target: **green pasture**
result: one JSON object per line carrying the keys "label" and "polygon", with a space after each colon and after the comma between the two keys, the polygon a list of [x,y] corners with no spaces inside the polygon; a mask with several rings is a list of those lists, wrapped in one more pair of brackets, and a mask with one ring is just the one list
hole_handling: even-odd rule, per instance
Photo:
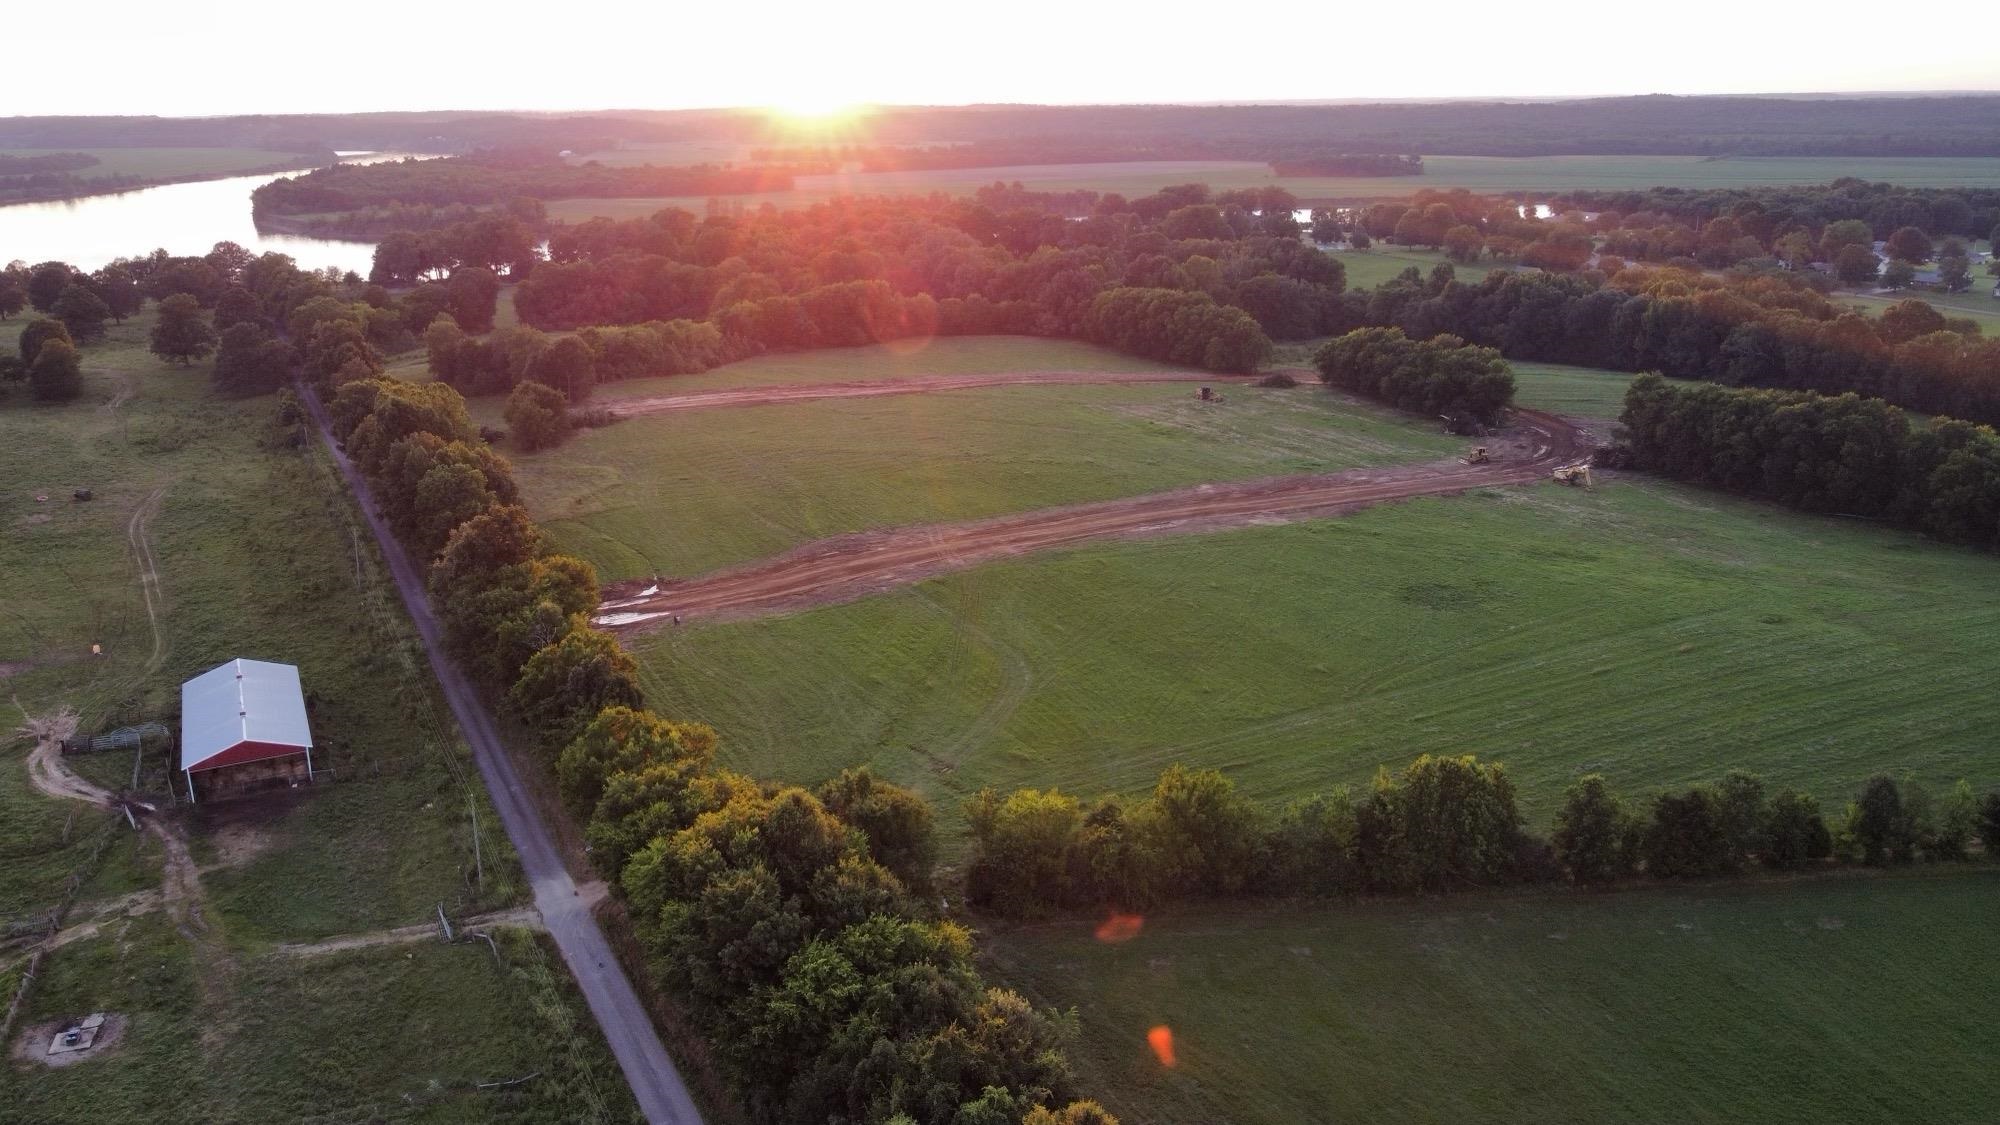
{"label": "green pasture", "polygon": [[[1813,793],[1837,811],[1868,775],[1886,770],[1941,785],[1964,776],[1983,788],[2000,783],[2000,757],[1989,735],[2000,713],[1991,685],[2000,670],[2000,613],[1988,596],[1997,561],[1856,521],[1817,518],[1641,477],[1604,474],[1593,493],[1546,484],[1384,506],[1343,518],[1086,548],[985,566],[845,605],[748,622],[686,625],[634,637],[650,702],[664,713],[717,726],[726,762],[753,775],[810,783],[862,762],[931,796],[952,836],[961,800],[984,786],[1139,794],[1172,763],[1223,769],[1251,796],[1273,803],[1369,778],[1379,764],[1398,767],[1420,753],[1474,753],[1506,763],[1538,827],[1572,779],[1596,770],[1633,795],[1746,769]],[[703,524],[680,524],[684,537],[704,542],[730,536]],[[557,525],[568,545],[594,545]]]}
{"label": "green pasture", "polygon": [[811,540],[873,528],[969,519],[1225,480],[1325,471],[1449,456],[1465,444],[1413,419],[1304,386],[1292,389],[1227,386],[1224,404],[1202,404],[1189,383],[1012,387],[679,412],[638,417],[579,434],[558,449],[512,459],[531,511],[564,548],[591,560],[607,578],[697,573],[770,555]]}
{"label": "green pasture", "polygon": [[1991,296],[1993,278],[1974,277],[1972,291],[1953,294],[1930,291],[1912,291],[1888,295],[1841,293],[1833,297],[1838,302],[1851,305],[1872,316],[1878,316],[1889,307],[1906,299],[1915,298],[1930,304],[1946,318],[1969,318],[1978,325],[1982,334],[1989,337],[2000,336],[2000,299]]}
{"label": "green pasture", "polygon": [[[2000,971],[1988,953],[2000,871],[1987,868],[1726,886],[1660,887],[1607,895],[1550,892],[1464,894],[1441,899],[1222,909],[1147,919],[1139,938],[1117,946],[1093,940],[1094,918],[983,935],[990,976],[1044,1004],[1077,1009],[1081,1032],[1070,1052],[1081,1086],[1124,1120],[1160,1125],[1384,1122],[1691,1123],[1850,1121],[1975,1125],[1989,1120],[2000,1093],[2000,1030],[1989,1015],[2000,998]],[[1176,1066],[1164,1068],[1146,1044],[1148,1029],[1172,1028]]]}

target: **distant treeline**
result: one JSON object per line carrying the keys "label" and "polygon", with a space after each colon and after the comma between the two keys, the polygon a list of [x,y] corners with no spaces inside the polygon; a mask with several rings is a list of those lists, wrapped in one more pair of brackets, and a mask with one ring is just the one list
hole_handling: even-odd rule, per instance
{"label": "distant treeline", "polygon": [[1769,248],[1778,237],[1797,229],[1817,230],[1840,220],[1863,220],[1881,240],[1900,228],[1915,227],[1933,235],[1985,239],[2000,221],[2000,187],[1911,188],[1847,177],[1816,186],[1704,189],[1658,187],[1642,191],[1567,191],[1550,200],[1554,208],[1617,213],[1629,226],[1634,216],[1645,214],[1696,226],[1724,216],[1735,220],[1743,231]]}
{"label": "distant treeline", "polygon": [[[1033,144],[1043,138],[1114,138],[1132,149],[1206,144],[1299,146],[1325,153],[1408,153],[1477,155],[1644,154],[1846,156],[2000,156],[2000,96],[1901,97],[1897,98],[1629,97],[1542,102],[1444,102],[1413,104],[1206,106],[1004,106],[887,108],[872,112],[865,123],[871,144],[885,146],[969,143]],[[440,112],[176,119],[148,118],[13,118],[0,121],[0,147],[61,149],[137,145],[436,151],[512,146],[591,151],[614,142],[702,141],[768,145],[774,122],[761,110],[689,110],[551,115]],[[1275,152],[1237,159],[1277,159]]]}
{"label": "distant treeline", "polygon": [[786,190],[792,186],[795,169],[788,167],[723,168],[710,165],[676,168],[650,166],[614,167],[592,164],[572,166],[554,157],[510,152],[494,152],[465,157],[392,161],[365,165],[341,164],[265,184],[251,194],[255,213],[276,216],[328,212],[345,212],[399,205],[440,206],[451,205],[492,206],[525,196],[540,200],[687,195],[723,195]]}
{"label": "distant treeline", "polygon": [[1449,333],[1498,349],[1510,359],[1574,364],[1722,383],[1880,397],[1904,408],[1991,423],[2000,421],[2000,340],[1983,339],[1972,321],[1952,321],[1924,302],[1907,300],[1875,319],[1839,305],[1787,273],[1759,273],[1719,277],[1676,269],[1626,269],[1607,281],[1601,274],[1493,271],[1477,282],[1458,281],[1447,264],[1426,279],[1414,269],[1368,292],[1348,295],[1346,314],[1365,324],[1401,327],[1413,339]]}
{"label": "distant treeline", "polygon": [[1033,165],[1199,160],[1252,160],[1271,164],[1278,175],[1404,176],[1423,174],[1422,157],[1371,151],[1329,150],[1326,145],[1231,137],[1134,139],[1113,135],[1018,138],[953,144],[901,146],[863,145],[764,147],[752,150],[752,160],[791,163],[858,162],[865,173]]}
{"label": "distant treeline", "polygon": [[0,177],[24,176],[39,173],[63,173],[74,172],[100,164],[101,160],[92,154],[77,152],[59,152],[28,156],[0,152]]}
{"label": "distant treeline", "polygon": [[1634,802],[1622,799],[1597,775],[1584,776],[1570,788],[1546,838],[1527,831],[1510,779],[1500,765],[1472,758],[1422,756],[1395,774],[1383,768],[1363,792],[1335,788],[1272,811],[1247,800],[1221,772],[1170,767],[1147,796],[1135,801],[1108,795],[1089,802],[1053,790],[983,791],[965,805],[974,846],[965,876],[971,903],[1007,917],[1032,917],[1070,908],[1147,909],[1164,903],[1251,896],[1309,896],[1458,891],[1472,888],[1557,882],[1602,884],[1643,874],[1660,880],[1726,876],[1757,866],[1790,872],[1838,863],[1965,862],[1977,837],[1990,855],[2000,852],[2000,791],[1981,798],[1962,780],[1940,800],[1923,786],[1883,776],[1872,777],[1830,826],[1813,797],[1789,789],[1771,793],[1755,775],[1733,770],[1719,784],[1701,784]]}
{"label": "distant treeline", "polygon": [[2000,437],[1990,428],[1943,417],[1918,427],[1901,411],[1878,399],[1702,386],[1676,387],[1656,375],[1643,375],[1630,386],[1621,419],[1625,434],[1618,456],[1631,466],[1812,511],[1881,518],[1949,541],[2000,551]]}

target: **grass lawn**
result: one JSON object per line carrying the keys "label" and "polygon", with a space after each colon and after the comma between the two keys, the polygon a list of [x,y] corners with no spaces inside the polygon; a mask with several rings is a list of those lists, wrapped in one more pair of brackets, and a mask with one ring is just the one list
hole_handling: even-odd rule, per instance
{"label": "grass lawn", "polygon": [[[689,625],[636,637],[648,699],[663,713],[716,725],[726,762],[755,776],[812,782],[861,762],[932,797],[954,847],[960,801],[980,788],[1055,787],[1084,794],[1143,791],[1172,762],[1225,769],[1248,794],[1270,802],[1367,779],[1380,763],[1398,767],[1420,753],[1477,753],[1506,763],[1537,826],[1576,775],[1600,770],[1628,794],[1715,777],[1736,766],[1809,791],[1837,810],[1872,772],[1888,770],[1942,785],[1964,776],[1983,789],[2000,783],[2000,756],[1989,735],[2000,715],[1991,684],[2000,672],[2000,611],[1987,596],[2000,561],[1856,522],[1814,517],[1627,475],[1587,493],[1546,485],[1403,503],[1332,520],[1090,548],[978,568],[843,606],[752,622]],[[685,538],[710,541],[718,529],[681,524]]]}
{"label": "grass lawn", "polygon": [[[1623,411],[1624,396],[1635,374],[1578,366],[1509,361],[1516,380],[1515,402],[1520,406],[1547,411],[1569,417],[1604,422],[1615,420]],[[1608,438],[1608,427],[1599,436]]]}
{"label": "grass lawn", "polygon": [[[999,179],[1043,191],[1093,190],[1141,196],[1174,184],[1203,182],[1218,190],[1280,184],[1305,200],[1336,200],[1406,196],[1419,190],[1463,187],[1477,192],[1551,195],[1574,189],[1642,189],[1660,185],[1697,188],[1821,184],[1849,175],[1915,187],[1981,186],[2000,178],[2000,158],[1893,158],[1626,156],[1522,157],[1427,156],[1425,175],[1401,177],[1275,177],[1266,164],[1240,161],[1180,161],[1042,165],[800,176],[793,191],[718,197],[726,207],[804,206],[844,194],[968,194]],[[673,206],[704,213],[710,196],[551,201],[549,215],[574,223],[595,216],[630,218]]]}
{"label": "grass lawn", "polygon": [[[221,1001],[205,1001],[201,970],[168,919],[156,913],[120,924],[103,937],[73,944],[46,961],[22,1025],[104,1010],[128,1018],[122,1040],[101,1056],[58,1070],[15,1063],[0,1069],[0,1089],[15,1123],[45,1125],[84,1120],[198,1124],[284,1121],[416,1120],[433,1122],[634,1121],[637,1114],[612,1059],[550,950],[522,931],[501,931],[498,961],[485,943],[395,945],[308,958],[276,953],[241,959],[227,971],[232,987]],[[478,1091],[470,1085],[518,1078],[539,1071],[541,1077],[510,1090]]]}
{"label": "grass lawn", "polygon": [[137,176],[152,179],[230,175],[277,167],[311,167],[319,163],[315,158],[294,152],[246,148],[115,147],[110,148],[19,149],[0,148],[0,155],[33,156],[59,152],[83,152],[98,158],[99,163],[75,173],[85,179],[117,175]]}
{"label": "grass lawn", "polygon": [[[1458,895],[1446,899],[1249,908],[1148,919],[1140,938],[1119,946],[1095,942],[1089,920],[984,935],[991,976],[1042,1003],[1079,1009],[1081,1033],[1070,1053],[1081,1087],[1127,1121],[1261,1125],[1352,1122],[1925,1122],[1960,1125],[1989,1121],[2000,1092],[2000,1032],[1989,1015],[2000,998],[2000,973],[1988,951],[2000,871],[1991,868],[1709,887],[1653,888],[1604,896],[1551,892]],[[1145,1043],[1148,1028],[1171,1027],[1177,1066],[1162,1068]]]}
{"label": "grass lawn", "polygon": [[[1348,290],[1372,289],[1392,280],[1406,269],[1415,266],[1426,278],[1437,265],[1448,261],[1443,252],[1393,245],[1386,242],[1376,242],[1367,250],[1332,250],[1326,252],[1344,265],[1346,273],[1346,286]],[[1467,265],[1452,263],[1456,276],[1468,282],[1475,282],[1497,267],[1483,264]]]}
{"label": "grass lawn", "polygon": [[560,449],[512,459],[532,512],[565,549],[589,558],[606,577],[696,573],[777,553],[802,542],[872,528],[974,518],[1202,483],[1437,458],[1461,451],[1465,443],[1415,421],[1306,386],[1288,390],[1230,387],[1223,405],[1201,404],[1187,383],[1112,386],[1013,387],[667,414],[634,418],[574,437]]}

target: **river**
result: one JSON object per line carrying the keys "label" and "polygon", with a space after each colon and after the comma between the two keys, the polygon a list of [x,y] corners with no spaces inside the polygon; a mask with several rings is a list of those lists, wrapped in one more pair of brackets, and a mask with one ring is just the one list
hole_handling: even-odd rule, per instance
{"label": "river", "polygon": [[[0,206],[0,264],[17,259],[33,264],[49,260],[61,260],[92,271],[117,258],[142,256],[161,246],[173,255],[201,255],[223,240],[236,242],[255,254],[273,251],[292,256],[302,268],[315,269],[331,266],[366,276],[372,265],[374,243],[259,233],[253,224],[250,195],[255,188],[280,176],[266,174],[166,185],[73,200]],[[343,162],[368,162],[400,158],[405,154],[341,153]]]}

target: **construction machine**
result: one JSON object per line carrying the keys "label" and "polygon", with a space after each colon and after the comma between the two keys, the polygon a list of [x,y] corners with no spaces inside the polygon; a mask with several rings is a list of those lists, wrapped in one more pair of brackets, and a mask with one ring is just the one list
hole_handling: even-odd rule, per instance
{"label": "construction machine", "polygon": [[1466,465],[1476,465],[1488,463],[1490,459],[1489,448],[1483,445],[1472,446],[1467,453],[1459,460]]}
{"label": "construction machine", "polygon": [[1588,489],[1594,489],[1589,460],[1556,467],[1552,473],[1552,479],[1558,483]]}
{"label": "construction machine", "polygon": [[1225,401],[1224,396],[1216,392],[1212,387],[1202,386],[1198,392],[1198,399],[1203,402],[1220,403]]}

